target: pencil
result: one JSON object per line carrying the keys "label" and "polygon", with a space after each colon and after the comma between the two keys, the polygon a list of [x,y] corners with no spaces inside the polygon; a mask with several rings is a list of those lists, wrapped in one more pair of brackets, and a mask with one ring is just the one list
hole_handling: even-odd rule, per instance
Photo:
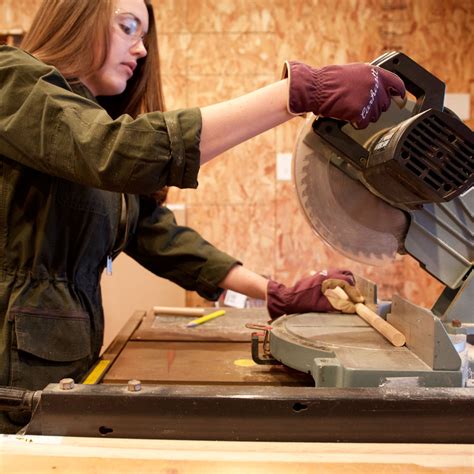
{"label": "pencil", "polygon": [[224,315],[226,311],[222,310],[218,310],[209,314],[196,319],[188,323],[188,324],[185,326],[190,328],[207,322],[211,320]]}

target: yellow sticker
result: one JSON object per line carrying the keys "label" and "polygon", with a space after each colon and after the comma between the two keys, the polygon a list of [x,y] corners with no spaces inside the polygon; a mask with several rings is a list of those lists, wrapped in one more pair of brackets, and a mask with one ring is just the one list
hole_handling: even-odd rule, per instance
{"label": "yellow sticker", "polygon": [[234,363],[236,366],[245,367],[251,367],[257,364],[252,360],[250,359],[237,359],[239,360],[235,360]]}

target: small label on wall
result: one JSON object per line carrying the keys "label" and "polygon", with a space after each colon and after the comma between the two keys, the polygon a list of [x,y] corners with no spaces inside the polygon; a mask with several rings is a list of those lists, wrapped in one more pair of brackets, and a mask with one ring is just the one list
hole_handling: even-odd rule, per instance
{"label": "small label on wall", "polygon": [[292,153],[277,153],[276,170],[276,177],[278,181],[290,181],[292,173]]}
{"label": "small label on wall", "polygon": [[235,292],[231,290],[227,290],[226,293],[224,300],[224,305],[228,306],[241,309],[246,307],[247,297],[247,296],[237,292]]}
{"label": "small label on wall", "polygon": [[466,93],[447,93],[445,96],[444,106],[452,111],[462,120],[469,120],[471,115],[470,108],[470,94]]}

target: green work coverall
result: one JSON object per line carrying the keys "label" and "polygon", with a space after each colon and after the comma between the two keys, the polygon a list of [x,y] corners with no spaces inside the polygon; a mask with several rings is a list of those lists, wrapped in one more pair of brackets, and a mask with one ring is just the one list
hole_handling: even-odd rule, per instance
{"label": "green work coverall", "polygon": [[[0,384],[38,390],[67,376],[79,381],[97,359],[102,345],[104,320],[100,288],[100,277],[108,259],[113,258],[123,250],[147,269],[211,300],[216,299],[222,290],[217,285],[237,261],[214,247],[193,230],[176,224],[173,213],[147,196],[165,186],[196,188],[199,168],[201,119],[199,108],[144,114],[135,119],[125,114],[113,120],[83,85],[70,83],[54,68],[15,48],[2,46],[0,54]],[[0,430],[8,431],[6,416],[0,418]]]}

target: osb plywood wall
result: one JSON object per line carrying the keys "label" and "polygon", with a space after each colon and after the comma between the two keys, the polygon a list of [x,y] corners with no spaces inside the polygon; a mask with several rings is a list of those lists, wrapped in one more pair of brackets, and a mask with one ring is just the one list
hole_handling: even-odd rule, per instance
{"label": "osb plywood wall", "polygon": [[[389,49],[401,50],[446,82],[448,92],[471,93],[471,111],[474,107],[473,36],[474,2],[469,0],[154,0],[160,32],[159,36],[165,92],[168,109],[192,106],[203,106],[234,97],[277,80],[285,59],[298,59],[316,66],[357,61],[370,61]],[[202,168],[199,189],[190,191],[171,190],[169,201],[187,204],[187,224],[195,228],[217,246],[240,259],[251,269],[289,284],[313,270],[331,267],[348,268],[378,283],[380,297],[389,298],[396,293],[429,307],[441,291],[442,285],[425,273],[410,256],[398,257],[392,264],[377,268],[355,263],[335,252],[316,238],[300,214],[291,182],[277,181],[275,170],[276,154],[291,152],[302,120],[295,119],[290,122],[264,134],[224,154]],[[1,0],[0,29],[18,27],[27,29],[40,0]],[[200,303],[197,299],[190,297],[189,303]]]}

